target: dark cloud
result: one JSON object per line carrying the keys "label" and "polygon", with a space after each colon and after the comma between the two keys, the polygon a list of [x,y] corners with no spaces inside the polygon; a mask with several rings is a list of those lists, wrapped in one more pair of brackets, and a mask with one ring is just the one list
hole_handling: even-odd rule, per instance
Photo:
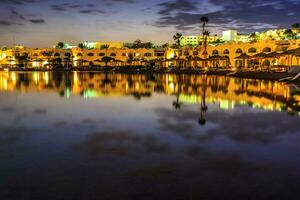
{"label": "dark cloud", "polygon": [[[159,117],[158,121],[160,126],[159,128],[164,131],[171,130],[171,133],[174,133],[185,138],[197,138],[203,143],[219,138],[226,138],[236,142],[245,143],[250,143],[254,142],[262,144],[269,144],[277,142],[281,140],[283,136],[294,134],[299,134],[300,129],[295,121],[300,120],[296,117],[287,118],[288,122],[282,119],[282,113],[272,113],[268,112],[254,113],[249,112],[236,114],[232,115],[230,118],[226,118],[227,112],[213,111],[208,110],[205,117],[208,123],[215,124],[214,128],[198,127],[198,120],[200,115],[200,111],[196,111],[182,110],[178,113],[177,111],[165,109],[161,108],[162,109],[157,109],[156,113]],[[200,132],[202,134],[195,134]]]}
{"label": "dark cloud", "polygon": [[103,10],[97,9],[97,5],[92,3],[81,3],[83,4],[75,3],[61,3],[63,4],[50,5],[50,9],[54,10],[55,11],[61,11],[76,10],[76,12],[78,12],[82,14],[104,14],[105,12]]}
{"label": "dark cloud", "polygon": [[23,5],[28,3],[32,3],[41,2],[41,0],[1,0],[0,3],[3,3],[15,5]]}
{"label": "dark cloud", "polygon": [[50,7],[52,10],[59,11],[66,11],[67,8],[65,6],[61,5],[50,5]]}
{"label": "dark cloud", "polygon": [[0,20],[0,26],[5,26],[18,25],[24,25],[22,23],[12,22],[13,21]]}
{"label": "dark cloud", "polygon": [[43,19],[33,19],[29,20],[29,21],[34,24],[38,24],[45,23],[45,20]]}
{"label": "dark cloud", "polygon": [[124,156],[128,156],[133,154],[144,153],[166,153],[171,151],[171,147],[169,145],[162,142],[156,137],[152,135],[147,135],[139,134],[134,131],[128,130],[113,130],[108,132],[106,131],[101,131],[88,135],[86,139],[82,142],[73,146],[74,150],[79,150],[91,156],[112,155]]}
{"label": "dark cloud", "polygon": [[264,1],[258,0],[248,0],[250,1],[243,0],[235,1],[231,0],[227,1],[214,0],[206,1],[197,4],[197,3],[191,0],[186,0],[182,1],[176,0],[157,4],[159,19],[155,22],[155,26],[164,27],[173,26],[180,30],[193,29],[197,26],[199,27],[201,16],[206,15],[210,18],[211,27],[221,29],[233,28],[248,32],[255,30],[262,30],[270,28],[283,27],[288,27],[293,23],[297,22],[300,15],[296,14],[299,7],[299,1],[289,0],[284,1],[282,0],[274,1],[268,0]]}
{"label": "dark cloud", "polygon": [[105,12],[101,10],[97,9],[87,9],[83,10],[78,11],[83,14],[104,14]]}
{"label": "dark cloud", "polygon": [[25,20],[26,20],[26,17],[25,16],[21,14],[17,11],[13,9],[10,10],[12,15],[18,19]]}
{"label": "dark cloud", "polygon": [[183,12],[188,11],[195,11],[199,8],[197,8],[197,3],[193,2],[189,0],[177,0],[175,1],[171,1],[157,4],[157,6],[161,8],[162,9],[158,11],[158,14],[163,15],[168,15],[175,11]]}
{"label": "dark cloud", "polygon": [[137,1],[135,0],[103,0],[109,3],[131,3],[129,4],[134,3]]}

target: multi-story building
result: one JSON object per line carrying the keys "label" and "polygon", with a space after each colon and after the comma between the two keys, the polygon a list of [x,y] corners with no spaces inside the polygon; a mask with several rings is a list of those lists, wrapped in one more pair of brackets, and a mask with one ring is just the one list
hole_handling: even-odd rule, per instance
{"label": "multi-story building", "polygon": [[222,33],[222,37],[223,41],[227,42],[230,41],[234,41],[236,40],[238,35],[236,30],[226,30],[228,31],[223,31]]}
{"label": "multi-story building", "polygon": [[[180,45],[183,46],[197,46],[203,42],[204,41],[204,37],[203,36],[199,36],[195,35],[196,36],[182,36],[181,40],[180,41]],[[221,38],[216,35],[212,36],[207,37],[207,42],[209,43],[214,42],[218,40],[221,40]]]}

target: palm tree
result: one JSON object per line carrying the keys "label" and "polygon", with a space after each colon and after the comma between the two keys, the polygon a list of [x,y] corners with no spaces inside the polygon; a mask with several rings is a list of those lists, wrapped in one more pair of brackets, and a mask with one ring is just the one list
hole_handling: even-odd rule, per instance
{"label": "palm tree", "polygon": [[291,29],[288,29],[283,32],[285,33],[283,33],[286,39],[294,38],[295,35]]}
{"label": "palm tree", "polygon": [[210,34],[210,32],[206,30],[203,32],[204,42],[204,50],[203,55],[206,56],[207,56],[207,40]]}
{"label": "palm tree", "polygon": [[84,49],[85,47],[83,43],[79,43],[78,46],[80,49]]}
{"label": "palm tree", "polygon": [[169,44],[167,43],[164,44],[160,47],[164,48],[168,48],[169,46]]}
{"label": "palm tree", "polygon": [[55,46],[58,47],[56,48],[63,49],[65,45],[64,44],[63,42],[57,42],[59,43]]}
{"label": "palm tree", "polygon": [[207,82],[207,76],[205,76],[203,80],[202,92],[201,97],[201,102],[200,115],[199,122],[198,120],[199,125],[204,126],[206,124],[205,113],[207,112],[208,108],[206,104],[206,98]]}
{"label": "palm tree", "polygon": [[291,26],[293,29],[299,29],[300,28],[300,24],[298,23],[296,23]]}
{"label": "palm tree", "polygon": [[297,32],[298,33],[299,33],[300,27],[300,23],[296,23],[291,26],[293,30],[294,28]]}
{"label": "palm tree", "polygon": [[182,104],[179,99],[181,92],[181,77],[182,76],[178,75],[178,80],[177,78],[178,82],[178,90],[176,94],[176,101],[173,101],[173,105],[176,110],[180,109],[182,105]]}
{"label": "palm tree", "polygon": [[142,48],[143,45],[142,40],[138,39],[136,39],[133,44],[133,48],[135,49]]}
{"label": "palm tree", "polygon": [[114,58],[107,56],[105,56],[100,60],[105,63],[105,66],[107,66],[107,64],[113,60],[114,60]]}
{"label": "palm tree", "polygon": [[109,45],[105,44],[100,46],[100,50],[108,49],[109,47]]}
{"label": "palm tree", "polygon": [[183,35],[180,33],[176,33],[173,37],[173,38],[175,42],[178,49],[180,45],[180,41]]}
{"label": "palm tree", "polygon": [[202,23],[202,34],[204,34],[206,24],[210,21],[209,20],[207,16],[204,16],[200,19]]}
{"label": "palm tree", "polygon": [[19,55],[15,56],[15,60],[16,59],[18,63],[18,67],[22,67],[26,68],[27,67],[28,59],[28,55],[26,52],[25,54],[21,56],[22,55]]}
{"label": "palm tree", "polygon": [[251,40],[251,41],[256,42],[257,41],[259,36],[254,32],[255,33],[250,34],[250,36],[249,36]]}
{"label": "palm tree", "polygon": [[204,46],[204,50],[203,55],[205,59],[207,55],[207,38],[210,34],[210,32],[206,30],[205,31],[205,27],[209,21],[208,17],[207,16],[203,16],[200,20],[202,23],[202,31]]}
{"label": "palm tree", "polygon": [[50,60],[54,52],[52,51],[42,51],[41,53],[45,58],[46,56],[47,62],[50,62]]}

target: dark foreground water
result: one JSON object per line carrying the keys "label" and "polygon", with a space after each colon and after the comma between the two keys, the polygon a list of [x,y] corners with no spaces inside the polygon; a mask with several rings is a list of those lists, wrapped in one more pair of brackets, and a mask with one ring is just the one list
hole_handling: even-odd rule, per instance
{"label": "dark foreground water", "polygon": [[0,72],[0,200],[23,200],[68,199],[72,200],[149,199],[187,199],[195,200],[218,199],[300,199],[300,96],[295,85],[265,81],[246,80],[212,76],[142,75],[129,75],[73,72],[65,73],[36,72],[32,73]]}

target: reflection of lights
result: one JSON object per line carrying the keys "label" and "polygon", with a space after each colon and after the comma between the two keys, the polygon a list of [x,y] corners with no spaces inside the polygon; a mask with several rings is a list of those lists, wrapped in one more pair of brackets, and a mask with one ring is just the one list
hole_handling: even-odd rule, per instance
{"label": "reflection of lights", "polygon": [[7,79],[3,76],[1,76],[0,79],[0,89],[6,91],[7,89]]}
{"label": "reflection of lights", "polygon": [[169,86],[169,87],[172,93],[173,91],[174,93],[175,87],[174,83],[170,83]]}
{"label": "reflection of lights", "polygon": [[33,61],[32,64],[33,67],[38,67],[39,66],[39,62],[35,61]]}
{"label": "reflection of lights", "polygon": [[174,80],[173,81],[173,76],[169,75],[168,76],[168,80],[169,82],[173,82]]}
{"label": "reflection of lights", "polygon": [[49,83],[49,72],[44,72],[44,79],[46,84],[48,85]]}
{"label": "reflection of lights", "polygon": [[234,109],[234,102],[233,102],[226,100],[220,100],[220,109],[225,110]]}
{"label": "reflection of lights", "polygon": [[78,74],[76,70],[74,73],[73,80],[74,80],[74,84],[77,84],[78,82]]}
{"label": "reflection of lights", "polygon": [[71,91],[69,87],[68,86],[65,90],[65,94],[67,99],[71,98],[70,97]]}
{"label": "reflection of lights", "polygon": [[34,72],[33,75],[33,79],[35,84],[37,85],[39,81],[39,76],[38,72]]}
{"label": "reflection of lights", "polygon": [[96,98],[98,95],[96,91],[92,90],[85,90],[83,93],[83,95],[85,99],[92,98]]}
{"label": "reflection of lights", "polygon": [[13,84],[15,85],[17,80],[16,76],[16,72],[12,72],[11,77]]}
{"label": "reflection of lights", "polygon": [[137,81],[135,84],[135,88],[136,90],[140,90],[140,85]]}

